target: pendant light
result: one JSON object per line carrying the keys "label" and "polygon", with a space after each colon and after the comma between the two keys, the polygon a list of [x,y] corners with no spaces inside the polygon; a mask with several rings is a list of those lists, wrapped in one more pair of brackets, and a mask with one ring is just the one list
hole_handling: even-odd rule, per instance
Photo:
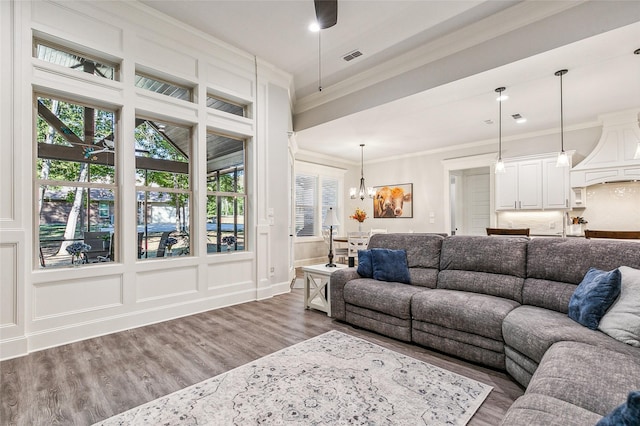
{"label": "pendant light", "polygon": [[494,90],[498,93],[498,98],[496,99],[499,103],[499,154],[498,159],[495,166],[495,174],[500,174],[505,173],[505,167],[504,163],[502,159],[502,102],[507,98],[501,93],[507,88],[503,87],[499,87]]}
{"label": "pendant light", "polygon": [[[636,159],[640,159],[640,140],[638,140],[636,150],[633,158]],[[640,48],[634,51],[634,54],[640,56]]]}
{"label": "pendant light", "polygon": [[569,167],[569,160],[568,156],[564,150],[564,128],[563,105],[563,77],[568,71],[567,69],[563,69],[558,71],[553,75],[560,77],[560,130],[561,146],[561,150],[558,154],[556,165],[556,167]]}
{"label": "pendant light", "polygon": [[359,198],[364,201],[365,196],[372,198],[374,197],[374,191],[372,187],[365,187],[365,181],[363,173],[363,165],[364,163],[363,158],[363,154],[364,144],[360,144],[361,150],[361,176],[359,189],[354,187],[350,188],[350,198],[353,199]]}

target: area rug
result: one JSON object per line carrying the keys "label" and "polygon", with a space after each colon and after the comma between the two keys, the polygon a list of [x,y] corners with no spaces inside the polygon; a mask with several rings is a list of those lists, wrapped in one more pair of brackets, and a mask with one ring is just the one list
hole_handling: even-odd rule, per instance
{"label": "area rug", "polygon": [[105,420],[98,425],[347,425],[463,425],[467,423],[491,391],[492,387],[338,331],[330,331],[169,395],[165,396]]}

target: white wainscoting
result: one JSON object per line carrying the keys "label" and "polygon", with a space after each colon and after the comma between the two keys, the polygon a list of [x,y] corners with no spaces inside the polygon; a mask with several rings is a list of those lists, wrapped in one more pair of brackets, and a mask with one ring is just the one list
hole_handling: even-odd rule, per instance
{"label": "white wainscoting", "polygon": [[[169,269],[163,268],[138,273],[136,279],[136,303],[194,293],[198,292],[197,268],[194,266],[186,266],[184,267],[177,267]],[[162,261],[165,262],[172,262],[173,260]]]}

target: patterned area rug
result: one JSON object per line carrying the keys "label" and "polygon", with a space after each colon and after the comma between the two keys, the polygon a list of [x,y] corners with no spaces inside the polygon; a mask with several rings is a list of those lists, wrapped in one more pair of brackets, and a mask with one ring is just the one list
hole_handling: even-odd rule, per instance
{"label": "patterned area rug", "polygon": [[340,425],[345,424],[390,425],[463,425],[467,423],[491,391],[492,387],[338,331],[332,331],[269,355],[225,373],[105,420],[99,425],[247,425],[266,424],[275,425]]}

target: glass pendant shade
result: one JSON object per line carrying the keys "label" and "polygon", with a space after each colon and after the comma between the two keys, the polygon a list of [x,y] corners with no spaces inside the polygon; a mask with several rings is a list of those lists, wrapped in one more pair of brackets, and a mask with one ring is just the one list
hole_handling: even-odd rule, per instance
{"label": "glass pendant shade", "polygon": [[495,174],[501,174],[505,173],[505,166],[504,161],[500,158],[499,158],[495,166]]}
{"label": "glass pendant shade", "polygon": [[558,155],[556,165],[556,167],[568,167],[569,165],[569,158],[565,151],[561,151]]}

